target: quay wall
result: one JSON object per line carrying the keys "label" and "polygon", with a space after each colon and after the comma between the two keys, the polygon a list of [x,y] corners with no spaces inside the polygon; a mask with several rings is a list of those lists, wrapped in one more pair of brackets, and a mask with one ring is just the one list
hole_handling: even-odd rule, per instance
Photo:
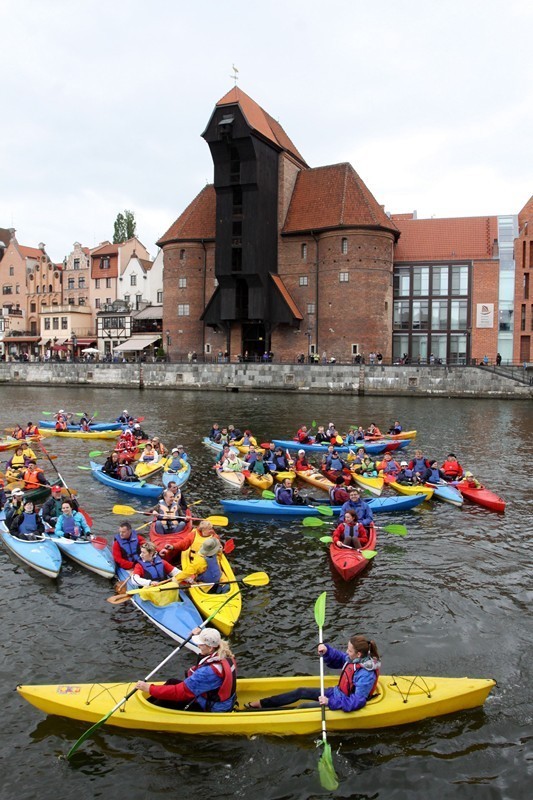
{"label": "quay wall", "polygon": [[426,366],[373,366],[327,365],[228,363],[175,364],[171,363],[133,363],[129,364],[56,362],[42,363],[9,362],[0,364],[0,385],[86,385],[105,388],[142,388],[176,390],[243,391],[247,392],[276,391],[291,393],[415,396],[500,398],[509,399],[533,399],[533,386],[529,384],[533,371],[525,369],[521,379],[512,378],[486,367]]}

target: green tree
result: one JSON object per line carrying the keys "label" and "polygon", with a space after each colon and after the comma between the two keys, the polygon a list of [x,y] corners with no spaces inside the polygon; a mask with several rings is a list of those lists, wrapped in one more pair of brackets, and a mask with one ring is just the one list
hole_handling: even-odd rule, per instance
{"label": "green tree", "polygon": [[126,209],[123,214],[119,212],[114,224],[114,230],[113,243],[116,244],[121,243],[135,236],[136,232],[136,224],[133,212]]}

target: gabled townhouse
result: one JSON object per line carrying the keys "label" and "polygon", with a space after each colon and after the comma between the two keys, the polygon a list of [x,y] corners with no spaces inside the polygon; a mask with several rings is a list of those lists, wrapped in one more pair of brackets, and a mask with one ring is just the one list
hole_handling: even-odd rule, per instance
{"label": "gabled townhouse", "polygon": [[142,258],[134,251],[119,279],[118,298],[123,300],[130,305],[132,309],[139,309],[144,305],[162,305],[163,289],[163,254],[161,250],[154,261]]}

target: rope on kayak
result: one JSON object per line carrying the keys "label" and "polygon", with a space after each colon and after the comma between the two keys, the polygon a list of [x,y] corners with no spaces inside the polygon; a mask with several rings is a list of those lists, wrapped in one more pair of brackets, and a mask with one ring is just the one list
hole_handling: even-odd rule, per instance
{"label": "rope on kayak", "polygon": [[[108,686],[96,683],[92,684],[85,705],[88,706],[93,702],[99,699],[102,694],[108,694],[113,702],[117,703],[117,699],[113,696],[112,690],[118,688],[122,691],[125,684],[123,682],[115,684],[112,686]],[[97,688],[101,690],[93,695],[93,689]],[[133,686],[135,682],[128,682],[127,686]],[[122,707],[120,710],[125,711]]]}
{"label": "rope on kayak", "polygon": [[[405,676],[396,676],[392,675],[393,680],[390,685],[396,687],[402,699],[403,703],[407,703],[412,689],[416,688],[424,692],[429,699],[432,697],[431,692],[423,676],[414,676],[410,682],[408,680]],[[402,691],[398,683],[398,679],[400,679],[410,683],[405,695]],[[419,679],[423,685],[417,682]]]}

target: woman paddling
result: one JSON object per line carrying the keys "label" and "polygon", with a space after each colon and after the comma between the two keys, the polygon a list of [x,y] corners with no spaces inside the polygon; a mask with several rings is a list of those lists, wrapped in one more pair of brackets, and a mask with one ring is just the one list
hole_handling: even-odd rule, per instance
{"label": "woman paddling", "polygon": [[42,538],[44,531],[44,524],[40,516],[36,511],[35,506],[32,500],[25,500],[22,513],[16,514],[10,519],[9,526],[9,530],[16,538],[27,540],[34,540]]}
{"label": "woman paddling", "polygon": [[320,687],[303,687],[281,694],[263,698],[244,705],[249,709],[267,709],[278,708],[293,704],[300,700],[315,701],[311,705],[324,705],[333,710],[341,710],[347,712],[356,711],[364,706],[377,685],[381,663],[376,644],[373,640],[368,640],[365,636],[355,635],[349,639],[345,653],[325,644],[318,644],[318,654],[324,657],[325,665],[331,668],[342,670],[337,686],[332,688],[327,688],[322,696]]}

